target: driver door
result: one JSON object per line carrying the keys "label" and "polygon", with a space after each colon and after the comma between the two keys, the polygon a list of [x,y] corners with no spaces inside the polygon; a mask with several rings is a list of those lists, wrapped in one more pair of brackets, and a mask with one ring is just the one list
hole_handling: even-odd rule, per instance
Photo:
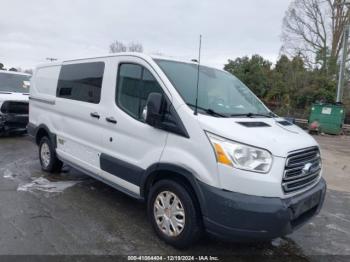
{"label": "driver door", "polygon": [[158,162],[166,142],[167,132],[150,126],[145,123],[142,114],[149,94],[154,92],[164,94],[164,90],[155,76],[148,64],[141,59],[116,57],[114,79],[116,79],[115,83],[109,90],[108,95],[108,106],[104,107],[103,118],[103,146],[104,150],[101,156],[101,168],[103,173],[111,178],[117,183],[135,194],[139,194],[139,188],[143,173],[151,165]]}

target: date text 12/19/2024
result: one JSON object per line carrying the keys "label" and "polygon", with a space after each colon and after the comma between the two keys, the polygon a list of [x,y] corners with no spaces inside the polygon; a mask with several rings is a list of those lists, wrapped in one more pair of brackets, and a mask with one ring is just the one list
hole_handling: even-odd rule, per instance
{"label": "date text 12/19/2024", "polygon": [[128,256],[128,261],[219,261],[219,258],[216,256]]}

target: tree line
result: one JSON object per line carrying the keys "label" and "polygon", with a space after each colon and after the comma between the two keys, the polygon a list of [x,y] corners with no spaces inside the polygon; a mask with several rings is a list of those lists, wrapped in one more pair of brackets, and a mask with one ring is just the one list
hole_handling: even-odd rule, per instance
{"label": "tree line", "polygon": [[[250,57],[244,56],[229,61],[223,66],[225,70],[235,75],[247,85],[259,97],[267,103],[270,108],[280,114],[301,117],[307,117],[312,103],[316,102],[335,103],[339,66],[339,58],[342,51],[345,32],[344,28],[350,23],[350,9],[344,4],[344,0],[293,0],[285,14],[282,29],[282,44],[278,61],[274,64],[258,54]],[[142,44],[136,44],[132,42],[128,45],[115,40],[110,46],[110,53],[130,51],[143,52]],[[350,106],[349,90],[345,90],[343,101],[345,105]],[[345,72],[349,74],[349,66]]]}
{"label": "tree line", "polygon": [[17,72],[21,72],[29,74],[32,74],[33,72],[33,70],[31,69],[22,70],[21,68],[16,68],[12,67],[8,69],[6,68],[4,64],[0,62],[0,71],[6,71]]}
{"label": "tree line", "polygon": [[[267,103],[270,108],[280,114],[301,117],[307,117],[309,107],[315,102],[335,103],[339,66],[339,58],[343,47],[345,31],[344,27],[350,23],[350,9],[344,4],[344,0],[293,0],[285,14],[282,29],[282,44],[278,61],[274,63],[257,54],[250,57],[246,56],[228,60],[223,69],[236,76],[252,89],[255,94]],[[109,53],[130,52],[144,52],[143,44],[136,42],[127,43],[117,40],[109,45]],[[346,106],[350,106],[350,94],[346,89],[343,102]],[[21,71],[21,69],[11,68],[10,71]],[[0,62],[0,70],[4,70],[4,66]],[[349,74],[349,66],[345,73]]]}
{"label": "tree line", "polygon": [[[273,109],[279,113],[294,116],[307,117],[310,105],[315,102],[335,103],[340,58],[343,49],[345,29],[350,23],[350,7],[346,6],[344,0],[292,0],[283,20],[282,35],[282,45],[279,58],[275,65],[257,54],[251,57],[243,57],[228,61],[224,69],[240,78],[246,84]],[[346,81],[343,100],[344,105],[350,107],[349,83]],[[346,67],[346,76],[349,76],[349,63]]]}
{"label": "tree line", "polygon": [[278,114],[299,117],[306,117],[308,113],[308,109],[311,104],[318,101],[328,103],[334,102],[334,98],[336,93],[336,80],[324,74],[321,69],[315,69],[311,70],[306,67],[301,56],[296,56],[291,58],[282,54],[274,66],[271,62],[258,55],[254,55],[251,57],[243,57],[230,60],[223,68],[237,77],[243,82],[260,98],[273,110]]}

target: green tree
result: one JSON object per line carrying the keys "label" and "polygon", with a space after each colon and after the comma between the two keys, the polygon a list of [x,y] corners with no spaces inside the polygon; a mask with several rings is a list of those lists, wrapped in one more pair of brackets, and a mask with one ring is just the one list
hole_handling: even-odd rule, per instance
{"label": "green tree", "polygon": [[322,68],[309,69],[305,64],[303,58],[300,54],[292,58],[283,55],[279,58],[274,67],[271,67],[272,63],[257,55],[253,56],[252,58],[244,57],[231,60],[225,65],[224,69],[241,79],[255,93],[269,105],[271,109],[282,115],[292,115],[297,116],[297,110],[305,116],[311,104],[317,101],[333,102],[335,97],[336,82],[335,78],[325,74]]}
{"label": "green tree", "polygon": [[291,62],[286,55],[282,55],[277,62],[272,74],[271,88],[269,93],[267,94],[266,101],[272,102],[276,105],[280,105],[283,104],[286,112],[290,111],[290,86],[288,83],[291,76]]}
{"label": "green tree", "polygon": [[304,65],[303,59],[299,56],[297,56],[292,59],[290,59],[283,54],[277,62],[272,74],[271,89],[267,97],[267,101],[273,101],[283,107],[283,112],[289,115],[292,109],[298,107],[296,98],[296,94],[307,85],[309,72],[307,70]]}
{"label": "green tree", "polygon": [[224,67],[224,69],[237,77],[251,89],[258,97],[263,98],[268,94],[270,88],[271,74],[271,69],[272,63],[269,61],[258,55],[254,55],[250,58],[247,56],[233,60],[228,60],[228,63]]}

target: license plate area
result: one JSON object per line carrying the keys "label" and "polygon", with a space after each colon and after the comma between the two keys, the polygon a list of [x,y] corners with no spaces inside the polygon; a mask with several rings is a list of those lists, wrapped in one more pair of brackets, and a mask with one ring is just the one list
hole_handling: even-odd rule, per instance
{"label": "license plate area", "polygon": [[28,115],[19,115],[11,114],[7,116],[7,122],[9,123],[13,123],[26,124],[28,121]]}
{"label": "license plate area", "polygon": [[316,207],[320,202],[321,200],[321,191],[319,191],[314,194],[303,200],[299,203],[293,206],[292,205],[293,215],[293,219],[297,219],[305,213]]}

